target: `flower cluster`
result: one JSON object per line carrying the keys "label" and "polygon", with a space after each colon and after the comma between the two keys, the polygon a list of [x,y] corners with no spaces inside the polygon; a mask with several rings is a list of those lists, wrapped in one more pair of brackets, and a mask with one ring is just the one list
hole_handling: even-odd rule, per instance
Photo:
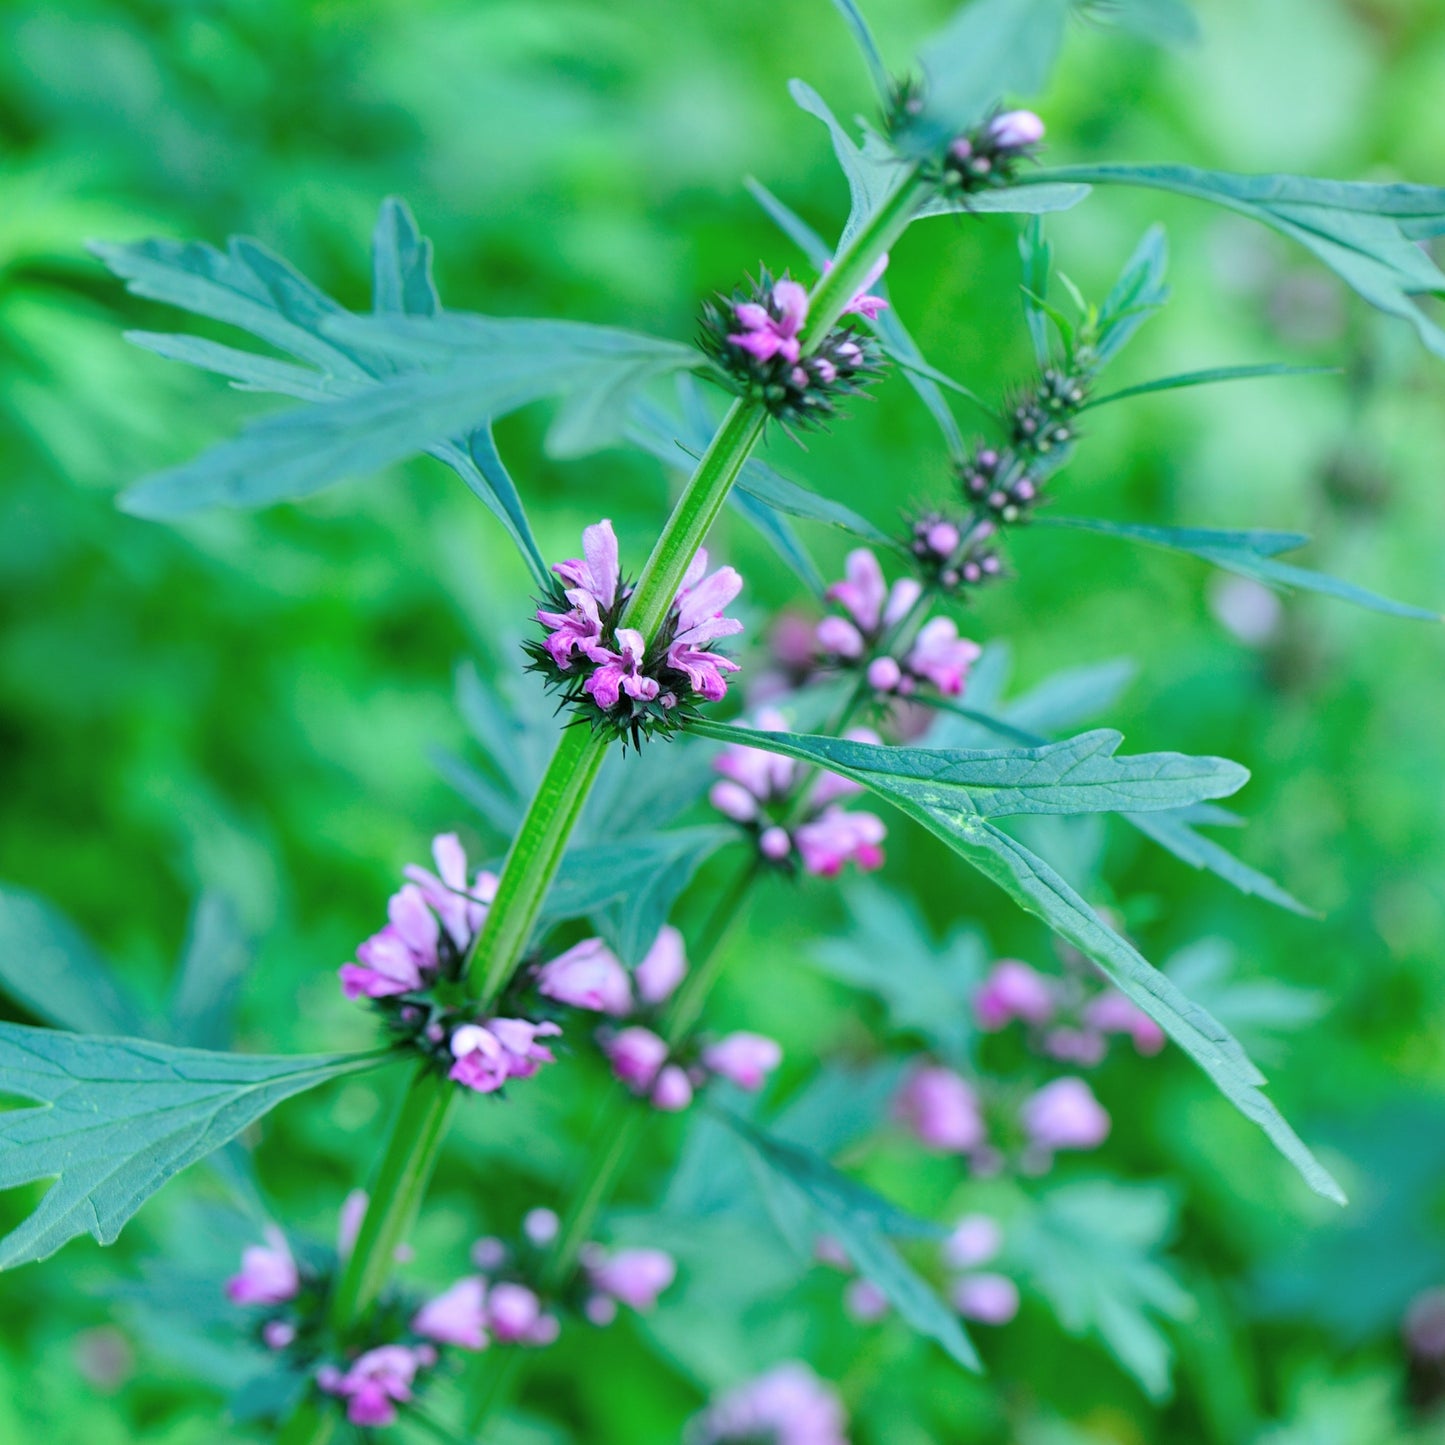
{"label": "flower cluster", "polygon": [[978,1027],[987,1032],[997,1032],[1016,1022],[1026,1025],[1031,1044],[1043,1055],[1086,1068],[1100,1063],[1107,1054],[1109,1035],[1129,1036],[1137,1052],[1147,1056],[1159,1053],[1166,1041],[1162,1028],[1118,991],[1111,988],[1091,990],[1075,980],[1046,977],[1019,960],[1007,959],[998,961],[973,996],[973,1008]]}
{"label": "flower cluster", "polygon": [[[775,280],[764,270],[759,281],[704,306],[700,343],[740,395],[765,407],[776,419],[805,426],[820,425],[836,415],[839,398],[859,394],[882,373],[882,353],[873,338],[850,322],[841,323],[804,352],[802,336],[811,302],[806,288],[786,275]],[[843,313],[873,319],[887,303],[868,291],[887,264],[884,257]]]}
{"label": "flower cluster", "polygon": [[1010,185],[1015,181],[1020,164],[1037,156],[1045,131],[1044,122],[1035,114],[1026,110],[1015,110],[996,114],[951,142],[939,168],[938,181],[945,193],[964,194]]}
{"label": "flower cluster", "polygon": [[[957,1312],[967,1320],[990,1325],[1008,1324],[1017,1313],[1020,1298],[1016,1283],[1007,1275],[979,1268],[995,1259],[1003,1245],[1003,1231],[991,1216],[976,1213],[963,1216],[940,1245],[939,1263],[950,1276],[947,1293]],[[844,1308],[857,1323],[873,1323],[887,1316],[892,1306],[883,1291],[864,1275],[851,1278],[844,1294]],[[825,1237],[818,1240],[815,1252],[819,1260],[849,1273],[853,1264],[838,1241]]]}
{"label": "flower cluster", "polygon": [[786,1362],[724,1394],[691,1422],[686,1437],[688,1445],[848,1445],[846,1415],[838,1395],[802,1362]]}
{"label": "flower cluster", "polygon": [[387,926],[358,946],[356,961],[341,965],[340,979],[347,998],[370,1000],[399,1044],[421,1054],[460,1085],[482,1094],[500,1091],[510,1079],[529,1078],[555,1057],[541,1040],[561,1035],[557,1023],[504,1016],[479,1018],[466,998],[462,980],[470,950],[484,923],[497,886],[497,877],[483,870],[470,879],[464,849],[456,836],[448,833],[433,840],[436,873],[416,865],[406,867],[407,882],[389,901]]}
{"label": "flower cluster", "polygon": [[605,519],[583,530],[583,558],[562,562],[552,568],[559,578],[534,615],[548,633],[544,640],[526,643],[531,669],[542,674],[549,687],[560,691],[577,716],[638,746],[644,737],[674,731],[684,723],[695,700],[715,702],[727,695],[726,674],[739,670],[736,662],[710,649],[717,640],[741,632],[742,623],[723,614],[742,589],[742,578],[729,566],[708,574],[707,552],[697,551],[662,626],[652,640],[621,624],[631,589],[622,579],[617,540],[610,520]]}
{"label": "flower cluster", "polygon": [[[822,773],[813,783],[800,808],[794,808],[800,776],[798,765],[792,760],[758,749],[730,744],[713,763],[723,779],[712,786],[709,796],[714,808],[750,831],[761,858],[788,871],[798,866],[815,876],[835,877],[849,861],[866,871],[882,865],[886,825],[873,813],[843,809],[839,800],[861,792],[861,786],[832,773]],[[758,716],[758,726],[765,730],[784,730],[787,722],[777,712],[765,711]],[[865,728],[847,732],[848,739],[877,744],[879,737]]]}
{"label": "flower cluster", "polygon": [[1086,1151],[1099,1147],[1110,1131],[1110,1118],[1084,1080],[1072,1076],[1055,1079],[1018,1101],[1002,1100],[993,1120],[1006,1146],[1011,1139],[1016,1147],[1006,1148],[994,1141],[981,1094],[966,1078],[944,1065],[924,1060],[911,1069],[894,1100],[894,1114],[924,1145],[936,1152],[966,1156],[976,1174],[996,1174],[1011,1158],[1024,1173],[1046,1173],[1056,1153],[1069,1150]]}
{"label": "flower cluster", "polygon": [[[832,614],[819,621],[815,640],[826,660],[836,665],[864,667],[868,684],[875,693],[908,696],[928,684],[947,697],[961,695],[970,669],[982,651],[975,642],[960,636],[955,622],[940,615],[925,622],[898,657],[892,654],[891,643],[915,610],[922,595],[922,586],[913,578],[901,578],[888,587],[874,552],[859,548],[848,554],[844,579],[827,589],[827,597],[841,606],[844,615]],[[957,527],[940,522],[935,541],[958,545]]]}

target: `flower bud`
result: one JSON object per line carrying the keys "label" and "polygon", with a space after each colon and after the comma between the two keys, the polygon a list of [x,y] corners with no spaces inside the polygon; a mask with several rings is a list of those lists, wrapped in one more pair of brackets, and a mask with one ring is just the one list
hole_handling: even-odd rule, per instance
{"label": "flower bud", "polygon": [[[634,978],[641,1001],[650,1006],[658,1006],[671,996],[688,972],[684,941],[680,932],[672,925],[665,925],[634,972]],[[739,791],[751,798],[740,786]]]}
{"label": "flower bud", "polygon": [[651,1094],[651,1101],[654,1107],[663,1112],[680,1112],[688,1108],[693,1098],[693,1088],[686,1072],[677,1064],[667,1064],[659,1073]]}
{"label": "flower bud", "polygon": [[998,115],[988,125],[989,138],[999,147],[1010,149],[1020,149],[1039,144],[1045,135],[1045,125],[1035,113],[1025,110],[1016,110]]}
{"label": "flower bud", "polygon": [[585,939],[538,969],[536,974],[538,990],[543,996],[574,1007],[620,1016],[630,1013],[632,1006],[631,983],[626,969],[600,938]]}
{"label": "flower bud", "polygon": [[768,1076],[781,1063],[782,1049],[775,1040],[755,1033],[736,1032],[706,1047],[702,1054],[702,1062],[712,1072],[727,1079],[741,1089],[754,1092],[762,1088]]}
{"label": "flower bud", "polygon": [[942,1246],[943,1261],[952,1268],[969,1269],[986,1262],[995,1256],[1002,1247],[1003,1237],[1001,1228],[993,1218],[982,1214],[972,1214],[962,1217]]}
{"label": "flower bud", "polygon": [[894,658],[887,656],[875,658],[869,665],[866,676],[869,686],[879,693],[887,693],[895,691],[902,680],[902,669]]}
{"label": "flower bud", "polygon": [[535,1292],[521,1284],[508,1281],[493,1285],[487,1297],[487,1321],[499,1341],[513,1343],[526,1339],[541,1318],[541,1303]]}
{"label": "flower bud", "polygon": [[560,1221],[556,1212],[550,1208],[538,1207],[527,1212],[522,1223],[523,1233],[532,1244],[540,1248],[550,1244],[557,1236],[560,1226]]}
{"label": "flower bud", "polygon": [[1019,1306],[1019,1292],[1013,1281],[1003,1275],[982,1273],[963,1276],[955,1284],[951,1294],[952,1303],[960,1315],[984,1324],[1001,1325],[1009,1322],[1016,1316]]}
{"label": "flower bud", "polygon": [[1032,1095],[1024,1104],[1022,1118],[1024,1128],[1035,1146],[1046,1151],[1091,1149],[1100,1145],[1110,1132],[1110,1118],[1085,1082],[1077,1077],[1065,1077],[1051,1082]]}
{"label": "flower bud", "polygon": [[669,1050],[664,1040],[652,1031],[642,1027],[634,1026],[622,1030],[606,1041],[605,1048],[617,1078],[636,1091],[644,1091],[650,1087],[667,1058]]}

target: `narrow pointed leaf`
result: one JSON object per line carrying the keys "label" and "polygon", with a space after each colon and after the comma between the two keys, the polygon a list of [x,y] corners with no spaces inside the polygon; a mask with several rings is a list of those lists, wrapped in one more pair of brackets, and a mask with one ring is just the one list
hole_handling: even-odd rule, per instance
{"label": "narrow pointed leaf", "polygon": [[867,21],[854,0],[833,0],[834,5],[850,32],[867,66],[877,97],[881,103],[887,104],[891,98],[892,84],[888,69],[882,57]]}
{"label": "narrow pointed leaf", "polygon": [[774,1175],[815,1211],[826,1232],[838,1241],[859,1273],[876,1286],[911,1327],[938,1342],[955,1361],[974,1372],[982,1369],[978,1356],[958,1317],[898,1254],[889,1236],[938,1238],[944,1231],[898,1209],[881,1196],[839,1173],[823,1159],[797,1146],[767,1135],[730,1113],[718,1113]]}
{"label": "narrow pointed leaf", "polygon": [[1035,174],[1032,180],[1132,185],[1184,194],[1235,210],[1277,231],[1305,247],[1373,306],[1410,322],[1428,350],[1445,357],[1445,331],[1411,299],[1420,294],[1445,294],[1445,275],[1416,242],[1445,228],[1445,188],[1397,184],[1350,183],[1286,175],[1246,176],[1173,165],[1102,165],[1065,167]]}
{"label": "narrow pointed leaf", "polygon": [[1103,728],[1057,743],[999,751],[882,746],[832,737],[761,731],[707,721],[692,724],[689,731],[720,741],[763,749],[819,766],[868,787],[930,827],[966,831],[974,819],[1031,814],[1072,814],[1170,809],[1236,792],[1248,778],[1247,770],[1229,760],[1168,753],[1115,757],[1123,735]]}
{"label": "narrow pointed leaf", "polygon": [[1276,363],[1266,363],[1218,367],[1170,376],[1128,387],[1086,402],[1086,409],[1151,393],[1218,383],[1277,377],[1293,377],[1338,374],[1340,368],[1329,366],[1311,366]]}
{"label": "narrow pointed leaf", "polygon": [[34,1016],[60,1028],[103,1033],[144,1033],[149,1027],[144,1012],[118,984],[109,965],[72,923],[50,905],[23,890],[4,888],[0,890],[0,989]]}
{"label": "narrow pointed leaf", "polygon": [[1036,525],[1086,531],[1193,555],[1218,567],[1282,589],[1299,589],[1330,596],[1387,615],[1433,622],[1442,621],[1439,613],[1389,599],[1334,577],[1274,560],[1278,555],[1304,545],[1310,539],[1300,534],[1261,530],[1243,531],[1167,527],[1050,515],[1039,519]]}
{"label": "narrow pointed leaf", "polygon": [[34,1212],[0,1243],[0,1269],[46,1257],[72,1238],[88,1232],[101,1244],[110,1244],[143,1203],[176,1173],[218,1149],[282,1100],[347,1073],[374,1066],[383,1056],[268,1057],[206,1052],[123,1038],[100,1039],[0,1023],[0,1092],[35,1100],[38,1106],[0,1113],[0,1190],[51,1178],[55,1181]]}
{"label": "narrow pointed leaf", "polygon": [[1118,354],[1144,322],[1167,302],[1170,293],[1165,281],[1168,260],[1167,239],[1163,226],[1153,225],[1144,233],[1100,308],[1095,348],[1100,364],[1106,363]]}
{"label": "narrow pointed leaf", "polygon": [[219,893],[205,893],[198,899],[192,914],[190,931],[170,1005],[171,1034],[177,1042],[198,1048],[225,1049],[232,1041],[240,988],[252,956],[251,943],[231,900]]}

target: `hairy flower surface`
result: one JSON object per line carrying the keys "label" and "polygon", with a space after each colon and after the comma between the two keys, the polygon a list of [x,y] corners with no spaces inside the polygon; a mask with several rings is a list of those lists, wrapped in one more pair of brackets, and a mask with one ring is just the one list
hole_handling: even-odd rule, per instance
{"label": "hairy flower surface", "polygon": [[[847,320],[836,326],[805,355],[801,339],[811,306],[807,289],[786,275],[775,280],[764,270],[759,281],[704,306],[700,343],[740,395],[765,407],[778,420],[805,426],[821,425],[836,415],[840,399],[861,393],[882,372],[882,352],[873,338]],[[887,303],[869,291],[886,266],[886,257],[879,262],[844,310],[844,316],[858,315],[872,320]]]}
{"label": "hairy flower surface", "polygon": [[724,613],[742,589],[742,578],[729,566],[708,573],[708,553],[700,548],[691,563],[657,637],[650,642],[637,630],[620,625],[631,590],[621,578],[618,543],[610,521],[606,519],[583,530],[583,557],[554,565],[559,580],[535,615],[548,633],[543,641],[527,643],[532,669],[541,673],[550,687],[559,691],[578,716],[639,746],[642,738],[682,727],[697,702],[719,702],[727,693],[727,674],[738,671],[738,664],[712,649],[714,642],[742,631],[742,624]]}

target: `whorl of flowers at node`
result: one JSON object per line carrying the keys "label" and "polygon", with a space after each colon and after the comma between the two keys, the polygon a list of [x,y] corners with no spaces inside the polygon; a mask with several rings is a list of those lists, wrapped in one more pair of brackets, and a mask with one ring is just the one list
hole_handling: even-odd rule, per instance
{"label": "whorl of flowers at node", "polygon": [[846,1413],[836,1392],[803,1363],[790,1360],[722,1395],[692,1421],[685,1436],[686,1445],[848,1445]]}
{"label": "whorl of flowers at node", "polygon": [[[712,806],[748,831],[762,860],[785,871],[801,870],[817,876],[835,877],[849,861],[865,872],[882,866],[886,826],[876,814],[842,808],[841,799],[863,792],[861,786],[830,772],[817,775],[800,803],[796,792],[803,775],[795,761],[742,745],[730,745],[715,759],[714,768],[723,778],[710,791]],[[776,712],[766,711],[758,715],[757,726],[766,730],[786,730],[786,720]],[[845,734],[851,740],[878,744],[878,735],[861,727]]]}
{"label": "whorl of flowers at node", "polygon": [[605,519],[583,530],[583,557],[554,565],[558,579],[535,614],[547,637],[526,644],[531,670],[539,672],[577,717],[636,746],[655,733],[673,733],[685,723],[697,701],[716,702],[727,694],[726,674],[739,670],[736,662],[710,649],[716,640],[741,632],[743,624],[722,614],[742,589],[742,578],[729,566],[707,574],[708,554],[700,549],[691,563],[661,629],[651,641],[620,623],[632,589],[622,580],[617,540],[610,521]]}
{"label": "whorl of flowers at node", "polygon": [[845,579],[828,588],[827,597],[841,606],[844,615],[832,614],[819,621],[815,637],[824,659],[836,667],[863,668],[869,687],[877,694],[913,695],[922,686],[930,686],[947,697],[962,695],[970,668],[982,652],[976,643],[959,635],[957,625],[949,617],[937,616],[926,621],[909,642],[901,636],[923,593],[919,581],[903,577],[888,587],[876,556],[867,549],[855,549],[847,558]]}
{"label": "whorl of flowers at node", "polygon": [[[704,305],[699,344],[720,369],[738,395],[763,407],[778,420],[806,427],[823,424],[837,415],[839,400],[860,394],[883,372],[883,352],[870,334],[844,319],[804,354],[801,337],[811,305],[807,288],[786,276],[775,279],[765,270],[758,280]],[[883,257],[843,313],[873,319],[887,302],[868,291],[888,263]]]}
{"label": "whorl of flowers at node", "polygon": [[[941,154],[926,164],[924,175],[946,195],[960,196],[1015,184],[1021,164],[1034,160],[1041,150],[1045,132],[1044,122],[1032,111],[1018,109],[1006,111],[995,110],[982,121],[952,139]],[[886,132],[895,139],[904,139],[925,109],[926,89],[918,80],[911,78],[898,82],[884,118]]]}

